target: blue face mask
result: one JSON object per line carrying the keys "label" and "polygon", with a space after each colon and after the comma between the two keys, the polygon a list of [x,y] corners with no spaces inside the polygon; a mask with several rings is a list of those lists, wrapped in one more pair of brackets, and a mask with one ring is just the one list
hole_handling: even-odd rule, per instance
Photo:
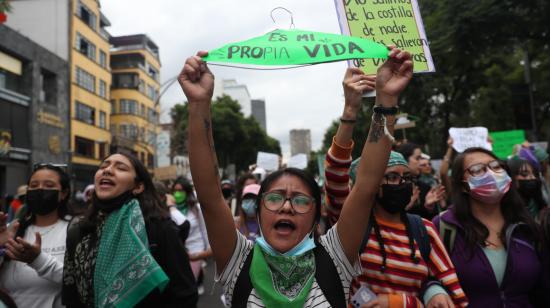
{"label": "blue face mask", "polygon": [[242,209],[243,211],[247,217],[251,218],[256,216],[256,204],[254,199],[246,199],[242,201]]}
{"label": "blue face mask", "polygon": [[[306,235],[302,241],[293,248],[288,251],[284,253],[281,253],[277,251],[267,243],[262,234],[260,237],[256,238],[256,242],[260,247],[263,251],[273,256],[298,256],[303,254],[315,248],[316,246],[313,237],[313,230]],[[260,228],[260,235],[261,233],[261,225]]]}

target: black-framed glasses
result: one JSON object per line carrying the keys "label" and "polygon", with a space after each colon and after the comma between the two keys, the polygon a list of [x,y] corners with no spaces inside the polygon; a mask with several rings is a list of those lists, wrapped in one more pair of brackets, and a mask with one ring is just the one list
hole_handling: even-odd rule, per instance
{"label": "black-framed glasses", "polygon": [[44,168],[53,168],[58,169],[64,172],[67,172],[68,165],[67,164],[51,163],[35,163],[33,166],[33,172],[39,169]]}
{"label": "black-framed glasses", "polygon": [[502,165],[500,161],[496,160],[494,160],[487,163],[478,163],[471,166],[466,169],[465,172],[468,172],[470,175],[475,177],[482,176],[487,172],[487,168],[493,171],[498,173],[505,172],[505,170]]}
{"label": "black-framed glasses", "polygon": [[265,208],[270,211],[275,212],[279,211],[283,207],[284,203],[288,200],[295,212],[300,214],[304,214],[308,212],[313,208],[314,200],[313,198],[303,194],[296,194],[289,198],[287,198],[285,194],[278,192],[269,192],[262,195],[262,200]]}
{"label": "black-framed glasses", "polygon": [[407,173],[400,175],[399,173],[393,172],[389,172],[384,175],[384,183],[386,184],[395,185],[399,185],[405,183],[415,183],[417,178],[409,173]]}

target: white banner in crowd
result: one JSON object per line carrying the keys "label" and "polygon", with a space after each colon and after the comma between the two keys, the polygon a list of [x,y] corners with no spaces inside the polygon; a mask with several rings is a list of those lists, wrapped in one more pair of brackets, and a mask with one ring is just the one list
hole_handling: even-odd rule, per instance
{"label": "white banner in crowd", "polygon": [[287,164],[288,167],[296,168],[300,169],[304,169],[306,168],[308,163],[308,159],[306,154],[298,154],[291,157],[290,158]]}
{"label": "white banner in crowd", "polygon": [[492,151],[492,145],[488,141],[488,129],[484,127],[457,128],[456,128],[449,128],[449,134],[453,141],[452,145],[455,150],[460,153],[469,148],[474,147],[479,147],[487,149]]}
{"label": "white banner in crowd", "polygon": [[257,159],[256,163],[257,167],[265,169],[267,171],[274,171],[279,169],[279,157],[277,154],[262,152],[258,152],[257,155]]}

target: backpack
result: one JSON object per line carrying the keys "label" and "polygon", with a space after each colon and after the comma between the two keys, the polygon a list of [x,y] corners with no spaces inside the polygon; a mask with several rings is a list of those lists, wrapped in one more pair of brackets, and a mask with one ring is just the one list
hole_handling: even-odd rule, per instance
{"label": "backpack", "polygon": [[457,231],[456,226],[453,225],[445,222],[442,218],[442,214],[446,212],[446,211],[439,213],[439,234],[446,249],[449,255],[451,253],[453,249]]}
{"label": "backpack", "polygon": [[[415,214],[411,214],[407,213],[406,216],[407,217],[412,235],[417,244],[418,244],[422,259],[425,261],[429,260],[429,258],[431,251],[431,244],[429,236],[426,228],[420,216]],[[360,252],[363,252],[368,242],[372,228],[372,222],[373,221],[369,220],[368,227],[360,247]]]}
{"label": "backpack", "polygon": [[[343,288],[338,272],[330,256],[323,246],[317,242],[313,251],[315,259],[315,278],[324,295],[331,306],[337,308],[343,308],[347,307],[345,294]],[[253,254],[253,249],[248,255],[237,279],[234,289],[231,303],[231,307],[235,308],[246,307],[247,301],[253,287],[251,282],[249,273]]]}

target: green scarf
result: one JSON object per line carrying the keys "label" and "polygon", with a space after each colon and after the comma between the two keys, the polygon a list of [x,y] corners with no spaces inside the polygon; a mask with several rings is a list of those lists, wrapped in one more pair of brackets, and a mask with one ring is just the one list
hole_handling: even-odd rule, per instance
{"label": "green scarf", "polygon": [[185,202],[181,204],[176,204],[176,208],[185,216],[187,216],[187,215],[189,208],[186,202]]}
{"label": "green scarf", "polygon": [[273,256],[264,253],[258,244],[255,244],[253,252],[253,256],[249,274],[251,279],[251,283],[265,305],[269,308],[273,307],[298,308],[304,307],[305,301],[313,283],[315,270],[315,261],[313,251],[309,251],[299,256],[286,257],[284,256]]}
{"label": "green scarf", "polygon": [[157,288],[161,291],[165,288],[169,281],[167,276],[155,260],[149,251],[149,245],[143,216],[137,199],[132,199],[119,209],[111,213],[107,218],[100,240],[94,275],[95,307],[132,307],[149,294],[153,289]]}

